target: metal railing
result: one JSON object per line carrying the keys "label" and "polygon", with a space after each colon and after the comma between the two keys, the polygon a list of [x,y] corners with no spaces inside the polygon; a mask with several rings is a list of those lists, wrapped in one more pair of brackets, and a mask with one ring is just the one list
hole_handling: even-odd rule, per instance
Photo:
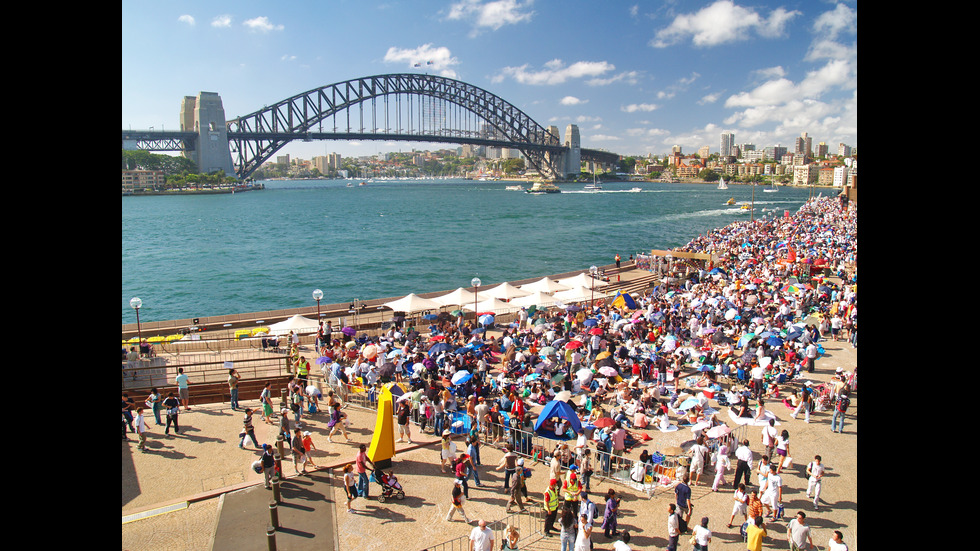
{"label": "metal railing", "polygon": [[[542,510],[529,508],[525,513],[513,513],[501,519],[487,523],[487,527],[494,532],[494,548],[499,550],[501,543],[507,535],[507,528],[511,526],[517,529],[519,535],[518,542],[519,548],[543,537],[544,520],[546,515]],[[438,544],[425,547],[422,551],[469,551],[469,535],[465,535]]]}
{"label": "metal railing", "polygon": [[236,354],[198,355],[191,356],[185,355],[178,359],[159,356],[147,360],[129,361],[121,363],[121,383],[123,389],[151,388],[173,385],[178,368],[182,368],[192,384],[203,384],[227,382],[229,365],[238,371],[243,381],[283,376],[291,373],[288,357],[284,355],[252,354]]}

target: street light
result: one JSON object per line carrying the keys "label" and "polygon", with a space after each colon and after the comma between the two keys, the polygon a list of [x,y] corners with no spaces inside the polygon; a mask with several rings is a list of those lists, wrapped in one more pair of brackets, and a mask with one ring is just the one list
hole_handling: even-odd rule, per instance
{"label": "street light", "polygon": [[471,280],[471,284],[474,288],[474,311],[475,319],[478,320],[478,315],[477,304],[478,288],[482,283],[481,278],[475,277]]}
{"label": "street light", "polygon": [[593,265],[589,267],[589,272],[591,276],[591,293],[592,297],[590,305],[590,309],[594,309],[594,286],[596,275],[598,270],[597,266]]}
{"label": "street light", "polygon": [[323,292],[319,289],[315,289],[312,294],[313,299],[317,302],[317,317],[319,322],[320,314],[320,301],[323,297]]}
{"label": "street light", "polygon": [[141,299],[137,297],[133,297],[130,301],[130,306],[136,311],[136,315],[138,327],[138,338],[140,342],[142,341],[141,334],[141,328],[139,316],[139,310],[142,305]]}

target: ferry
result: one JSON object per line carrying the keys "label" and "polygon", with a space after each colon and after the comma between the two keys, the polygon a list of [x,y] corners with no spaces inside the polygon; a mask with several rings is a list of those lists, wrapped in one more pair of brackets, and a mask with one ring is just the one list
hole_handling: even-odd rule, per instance
{"label": "ferry", "polygon": [[561,191],[559,187],[553,183],[540,181],[538,182],[534,182],[531,188],[525,190],[525,193],[532,194],[541,194],[560,193]]}

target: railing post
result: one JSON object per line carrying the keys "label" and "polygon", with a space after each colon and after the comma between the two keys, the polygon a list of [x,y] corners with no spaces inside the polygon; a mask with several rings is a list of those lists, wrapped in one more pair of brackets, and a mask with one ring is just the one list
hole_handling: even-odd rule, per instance
{"label": "railing post", "polygon": [[277,502],[274,500],[269,502],[269,506],[271,525],[272,529],[279,530],[280,526],[277,507]]}
{"label": "railing post", "polygon": [[276,531],[271,525],[267,527],[267,542],[269,551],[276,551],[277,547],[276,542]]}

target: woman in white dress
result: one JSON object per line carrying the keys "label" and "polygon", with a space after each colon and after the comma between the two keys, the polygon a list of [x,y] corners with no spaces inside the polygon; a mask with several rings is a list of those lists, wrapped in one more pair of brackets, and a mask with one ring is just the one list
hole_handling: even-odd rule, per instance
{"label": "woman in white dress", "polygon": [[581,514],[578,526],[578,532],[575,540],[574,551],[591,551],[591,538],[592,528],[591,524],[588,524],[588,519],[586,514]]}

